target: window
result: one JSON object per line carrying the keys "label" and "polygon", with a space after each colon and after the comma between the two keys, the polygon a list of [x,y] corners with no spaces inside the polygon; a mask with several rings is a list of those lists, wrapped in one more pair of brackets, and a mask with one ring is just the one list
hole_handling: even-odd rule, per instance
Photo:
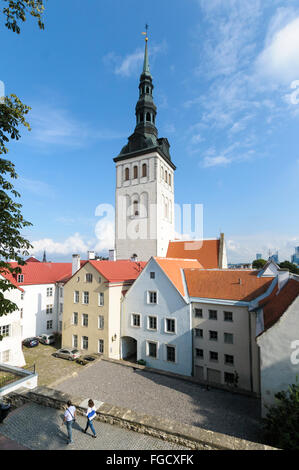
{"label": "window", "polygon": [[234,313],[230,312],[225,311],[224,314],[224,321],[227,321],[232,322],[233,320],[233,314]]}
{"label": "window", "polygon": [[151,122],[151,116],[149,112],[147,113],[146,114],[146,120],[147,122]]}
{"label": "window", "polygon": [[167,170],[165,170],[165,179],[164,177],[166,184],[167,182]]}
{"label": "window", "polygon": [[0,336],[5,337],[9,337],[10,335],[10,325],[2,325],[4,326],[0,326]]}
{"label": "window", "polygon": [[104,293],[100,292],[98,295],[98,306],[104,306]]}
{"label": "window", "polygon": [[136,179],[138,178],[138,168],[139,167],[135,166],[133,168],[133,178]]}
{"label": "window", "polygon": [[147,165],[144,163],[142,166],[142,177],[146,177],[147,175]]}
{"label": "window", "polygon": [[79,303],[79,291],[74,291],[74,303]]}
{"label": "window", "polygon": [[24,275],[22,274],[18,274],[17,278],[17,282],[21,283],[24,282]]}
{"label": "window", "polygon": [[218,352],[210,351],[210,361],[212,361],[217,362],[218,360]]}
{"label": "window", "polygon": [[86,273],[85,280],[87,283],[91,283],[93,279],[93,275],[90,273]]}
{"label": "window", "polygon": [[225,364],[230,365],[234,365],[234,356],[225,354],[224,359],[225,357]]}
{"label": "window", "polygon": [[135,216],[138,216],[139,214],[139,205],[137,200],[134,200],[133,205],[133,212]]}
{"label": "window", "polygon": [[215,310],[209,310],[209,319],[212,320],[217,320],[217,311]]}
{"label": "window", "polygon": [[131,326],[138,327],[140,327],[140,314],[132,314],[131,321]]}
{"label": "window", "polygon": [[228,344],[233,344],[234,340],[233,342],[233,334],[229,333],[224,333],[224,342]]}
{"label": "window", "polygon": [[60,287],[59,290],[59,294],[62,299],[63,296],[63,287]]}
{"label": "window", "polygon": [[168,183],[171,187],[171,175],[169,172],[168,179]]}
{"label": "window", "polygon": [[61,333],[62,329],[62,321],[59,321],[59,330]]}
{"label": "window", "polygon": [[63,303],[60,303],[59,306],[59,313],[62,314],[63,312]]}
{"label": "window", "polygon": [[157,317],[153,316],[148,316],[148,329],[155,330],[157,330]]}
{"label": "window", "polygon": [[82,336],[82,349],[83,349],[87,350],[88,348],[88,337],[86,336]]}
{"label": "window", "polygon": [[82,314],[82,326],[83,326],[87,327],[88,325],[88,314]]}
{"label": "window", "polygon": [[201,358],[205,357],[204,356],[204,352],[203,349],[196,348],[195,350],[196,354],[196,357]]}
{"label": "window", "polygon": [[22,292],[21,295],[21,300],[24,300],[24,292]]}
{"label": "window", "polygon": [[173,346],[166,345],[166,355],[167,361],[171,362],[175,362],[176,360],[176,348]]}
{"label": "window", "polygon": [[201,329],[195,328],[195,336],[201,338],[203,338],[203,330]]}
{"label": "window", "polygon": [[78,325],[78,313],[76,312],[74,312],[72,318],[72,324],[74,325]]}
{"label": "window", "polygon": [[99,315],[98,320],[98,328],[100,329],[104,329],[104,317],[103,315]]}
{"label": "window", "polygon": [[100,284],[102,280],[100,275],[99,277],[98,280],[98,281]]}
{"label": "window", "polygon": [[147,342],[147,356],[154,358],[157,358],[157,343],[153,342]]}
{"label": "window", "polygon": [[98,344],[98,352],[101,354],[105,353],[104,352],[104,341],[103,339],[99,339]]}
{"label": "window", "polygon": [[129,172],[129,168],[126,168],[125,171],[125,181],[128,181],[129,179],[130,173]]}
{"label": "window", "polygon": [[47,288],[47,291],[46,296],[48,297],[52,297],[53,293],[53,288]]}
{"label": "window", "polygon": [[195,307],[194,312],[196,318],[201,318],[203,317],[203,313],[202,309],[198,308],[196,308]]}
{"label": "window", "polygon": [[233,373],[229,373],[225,372],[224,375],[224,379],[225,383],[231,384],[234,383],[235,379],[235,375]]}
{"label": "window", "polygon": [[209,331],[209,339],[213,341],[217,341],[218,339],[218,335],[217,331]]}
{"label": "window", "polygon": [[20,311],[20,319],[23,319],[23,308],[21,308]]}
{"label": "window", "polygon": [[175,333],[175,326],[176,328],[175,322],[176,324],[175,319],[170,319],[168,317],[165,321],[165,332],[170,333]]}
{"label": "window", "polygon": [[51,320],[46,322],[48,323],[46,324],[47,326],[46,325],[47,330],[54,328],[53,327],[53,321]]}
{"label": "window", "polygon": [[47,305],[46,308],[46,314],[52,314],[53,312],[53,305]]}
{"label": "window", "polygon": [[150,272],[150,279],[155,279],[155,272]]}
{"label": "window", "polygon": [[73,335],[72,338],[72,347],[77,348],[78,346],[78,337],[77,335]]}
{"label": "window", "polygon": [[3,351],[1,355],[2,357],[2,358],[1,362],[6,363],[10,362],[10,350],[5,350],[7,351]]}
{"label": "window", "polygon": [[89,304],[89,293],[88,291],[84,291],[82,294],[82,303],[85,304]]}
{"label": "window", "polygon": [[148,291],[148,303],[153,304],[157,304],[157,292],[153,291]]}

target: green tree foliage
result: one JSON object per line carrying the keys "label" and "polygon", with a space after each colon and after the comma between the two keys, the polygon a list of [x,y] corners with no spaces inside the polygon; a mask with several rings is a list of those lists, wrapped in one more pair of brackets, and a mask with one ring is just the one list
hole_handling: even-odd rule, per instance
{"label": "green tree foliage", "polygon": [[287,391],[282,391],[276,394],[275,397],[277,401],[277,404],[268,408],[268,412],[263,424],[264,432],[264,437],[267,444],[285,450],[299,450],[299,385],[297,380],[296,384],[292,384]]}
{"label": "green tree foliage", "polygon": [[294,264],[288,261],[284,261],[279,264],[280,268],[287,269],[292,273],[297,274],[299,274],[299,268]]}
{"label": "green tree foliage", "polygon": [[3,7],[2,11],[6,19],[5,26],[9,29],[18,34],[20,33],[20,29],[19,22],[26,22],[26,16],[28,14],[37,19],[38,25],[40,29],[44,29],[44,24],[42,18],[44,11],[44,0],[1,0],[6,4]]}
{"label": "green tree foliage", "polygon": [[257,259],[253,261],[252,266],[255,269],[262,269],[267,262],[266,260],[262,259]]}

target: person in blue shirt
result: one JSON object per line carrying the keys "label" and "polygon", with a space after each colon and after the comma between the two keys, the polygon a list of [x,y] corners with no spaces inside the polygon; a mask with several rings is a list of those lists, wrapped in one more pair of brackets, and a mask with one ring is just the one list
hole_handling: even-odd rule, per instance
{"label": "person in blue shirt", "polygon": [[96,415],[96,411],[94,403],[92,399],[89,399],[88,404],[87,412],[86,413],[87,421],[85,429],[83,432],[86,433],[89,426],[91,428],[93,435],[94,439],[95,438],[97,437],[95,429],[93,423],[93,419],[94,419]]}

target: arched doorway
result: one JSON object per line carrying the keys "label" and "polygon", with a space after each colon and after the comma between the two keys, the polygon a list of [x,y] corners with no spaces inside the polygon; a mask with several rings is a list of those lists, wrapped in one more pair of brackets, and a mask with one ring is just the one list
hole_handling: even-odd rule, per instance
{"label": "arched doorway", "polygon": [[125,336],[121,338],[121,359],[127,360],[131,361],[136,362],[137,358],[137,340],[133,338],[128,336]]}

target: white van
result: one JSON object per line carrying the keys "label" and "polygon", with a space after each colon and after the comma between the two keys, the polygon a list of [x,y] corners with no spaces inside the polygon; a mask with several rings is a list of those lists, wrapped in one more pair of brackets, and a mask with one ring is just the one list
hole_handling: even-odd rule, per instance
{"label": "white van", "polygon": [[55,335],[53,334],[43,334],[39,336],[38,335],[39,342],[45,344],[49,345],[55,342]]}

